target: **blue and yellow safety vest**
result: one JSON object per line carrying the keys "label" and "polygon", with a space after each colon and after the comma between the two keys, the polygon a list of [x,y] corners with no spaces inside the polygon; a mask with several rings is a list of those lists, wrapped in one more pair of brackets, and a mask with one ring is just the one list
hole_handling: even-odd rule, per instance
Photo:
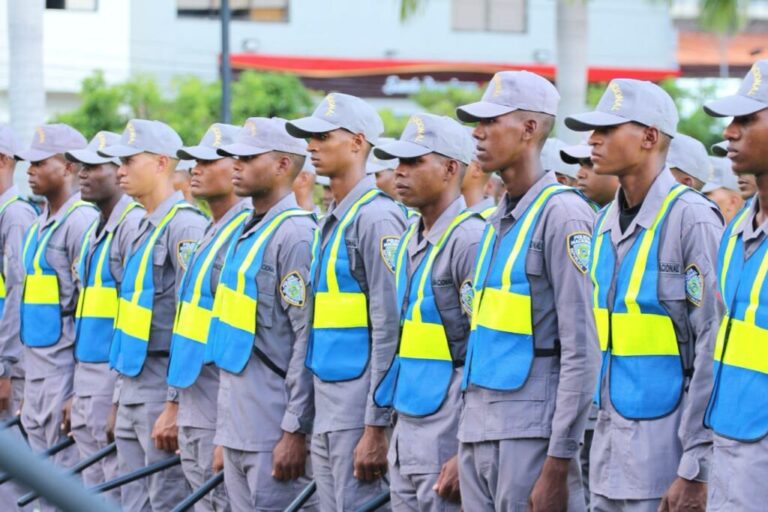
{"label": "blue and yellow safety vest", "polygon": [[525,268],[526,257],[533,233],[545,205],[554,195],[565,192],[577,192],[572,188],[560,185],[549,185],[540,192],[513,226],[500,240],[496,259],[491,256],[497,237],[494,227],[487,223],[480,246],[474,281],[475,288],[470,335],[462,389],[466,389],[471,384],[494,390],[512,391],[521,388],[527,380],[535,354],[533,334],[530,285]]}
{"label": "blue and yellow safety vest", "polygon": [[486,208],[481,212],[479,214],[484,220],[488,220],[493,214],[496,210],[498,206],[494,206]]}
{"label": "blue and yellow safety vest", "polygon": [[[453,373],[454,365],[446,332],[435,298],[432,283],[432,271],[435,260],[456,228],[464,221],[477,214],[465,210],[452,221],[436,244],[430,247],[408,281],[405,258],[409,242],[420,223],[412,224],[401,241],[397,251],[396,278],[399,303],[404,314],[401,324],[400,342],[397,355],[374,393],[374,400],[379,407],[394,407],[398,412],[412,416],[421,417],[433,414],[440,408],[447,395]],[[406,293],[408,297],[408,307],[405,311]]]}
{"label": "blue and yellow safety vest", "polygon": [[727,310],[719,328],[714,354],[714,385],[705,417],[705,424],[721,436],[745,442],[757,441],[768,435],[768,289],[765,285],[768,272],[768,242],[764,239],[753,253],[746,259],[742,233],[734,234],[735,228],[744,222],[749,222],[751,207],[746,207],[735,218],[727,228],[722,239],[718,261],[718,271],[720,291]]}
{"label": "blue and yellow safety vest", "polygon": [[347,227],[352,224],[362,206],[374,200],[381,192],[375,188],[366,193],[352,205],[334,229],[325,248],[321,249],[319,241],[314,244],[312,268],[310,274],[312,280],[318,272],[314,306],[313,325],[307,349],[306,365],[321,381],[332,382],[351,380],[358,378],[364,373],[369,361],[370,347],[370,332],[367,299],[356,279],[351,275],[348,252],[344,237]]}
{"label": "blue and yellow safety vest", "polygon": [[126,260],[123,279],[119,292],[118,311],[110,354],[110,367],[129,377],[135,377],[142,371],[148,350],[153,312],[155,289],[153,270],[153,256],[157,241],[177,212],[183,209],[191,209],[197,211],[193,206],[185,202],[177,202],[161,220],[150,234]]}
{"label": "blue and yellow safety vest", "polygon": [[52,346],[58,342],[62,333],[62,321],[58,277],[55,270],[50,266],[45,255],[50,239],[55,232],[75,210],[81,207],[95,208],[85,201],[76,200],[70,205],[62,217],[43,229],[38,236],[38,222],[33,223],[27,233],[23,248],[22,257],[26,273],[21,308],[21,327],[20,334],[21,340],[25,345],[38,348]]}
{"label": "blue and yellow safety vest", "polygon": [[241,240],[243,225],[237,230],[227,251],[216,291],[213,309],[213,320],[211,326],[211,334],[205,356],[205,360],[214,362],[218,367],[232,373],[241,373],[246,366],[254,349],[259,293],[256,277],[261,268],[265,250],[269,241],[286,219],[299,216],[312,216],[312,213],[296,208],[291,208],[279,213],[271,220]]}
{"label": "blue and yellow safety vest", "polygon": [[[590,275],[594,286],[593,304],[596,327],[603,359],[594,402],[600,405],[600,391],[603,378],[608,374],[608,391],[613,408],[623,417],[634,420],[647,420],[663,417],[676,409],[682,397],[684,378],[683,366],[673,322],[658,298],[659,247],[663,225],[676,200],[690,188],[676,184],[668,193],[650,227],[640,232],[615,273],[616,257],[610,239],[610,231],[599,234],[609,210],[616,207],[614,202],[598,220],[593,238]],[[616,274],[614,300],[609,304],[608,293],[614,280]]]}
{"label": "blue and yellow safety vest", "polygon": [[[5,282],[5,277],[1,271],[0,273],[0,318],[4,317],[3,316],[4,308],[7,292]],[[13,195],[5,202],[0,206],[0,217],[6,208],[14,202],[21,199],[18,195]]]}
{"label": "blue and yellow safety vest", "polygon": [[242,226],[251,210],[245,210],[232,218],[223,226],[207,246],[195,254],[182,280],[177,301],[177,311],[171,343],[168,376],[167,380],[169,385],[180,388],[187,388],[197,380],[205,360],[206,345],[209,341],[213,316],[214,294],[211,288],[211,274],[216,256],[225,244],[229,243],[234,233],[239,233]]}
{"label": "blue and yellow safety vest", "polygon": [[[113,239],[114,231],[110,232],[97,243],[89,259],[90,237],[101,222],[97,219],[86,233],[80,253],[78,272],[81,280],[81,287],[75,317],[75,358],[79,361],[90,363],[106,363],[109,359],[110,347],[114,333],[114,323],[117,315],[118,301],[117,284],[109,265],[109,257]],[[137,203],[130,203],[120,215],[118,225],[123,221],[130,211],[139,206]]]}

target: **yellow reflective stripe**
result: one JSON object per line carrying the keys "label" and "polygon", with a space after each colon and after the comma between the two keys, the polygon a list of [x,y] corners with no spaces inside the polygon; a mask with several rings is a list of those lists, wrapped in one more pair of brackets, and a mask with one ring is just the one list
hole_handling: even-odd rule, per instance
{"label": "yellow reflective stripe", "polygon": [[[99,219],[96,219],[89,227],[84,236],[79,255],[77,263],[79,265],[83,265],[85,269],[85,260],[89,246],[90,237],[93,231],[95,230],[99,223]],[[81,274],[80,278],[82,282],[82,286],[86,286],[86,276],[82,275]]]}
{"label": "yellow reflective stripe", "polygon": [[660,223],[665,214],[669,209],[672,202],[688,188],[682,185],[676,185],[666,197],[659,209],[653,223],[648,230],[644,232],[631,273],[628,288],[624,300],[628,313],[640,313],[640,307],[637,303],[637,299],[645,270],[650,251],[651,246]]}
{"label": "yellow reflective stripe", "polygon": [[221,322],[247,332],[252,333],[256,332],[257,301],[251,297],[239,293],[229,288],[222,283],[217,289],[216,294],[216,301],[220,305],[215,314]]}
{"label": "yellow reflective stripe", "polygon": [[[728,349],[722,362],[729,365],[768,374],[768,330],[747,322],[732,318],[728,342]],[[716,355],[722,352],[716,351]]]}
{"label": "yellow reflective stripe", "polygon": [[496,206],[492,206],[492,207],[487,208],[480,213],[480,216],[484,219],[488,219],[495,211],[497,207]]}
{"label": "yellow reflective stripe", "polygon": [[110,251],[111,242],[113,237],[113,232],[109,232],[107,236],[104,246],[96,266],[94,278],[94,283],[96,287],[101,287],[103,282],[102,277],[103,268],[108,255]]}
{"label": "yellow reflective stripe", "polygon": [[[187,338],[204,344],[207,343],[212,316],[212,311],[195,304],[187,302],[182,302],[180,306],[180,311],[176,325],[173,332]],[[242,307],[239,303],[237,307]]]}
{"label": "yellow reflective stripe", "polygon": [[721,361],[725,347],[725,335],[727,331],[728,325],[730,321],[730,318],[726,313],[723,317],[720,323],[717,334],[715,347],[714,352],[714,359],[717,361]]}
{"label": "yellow reflective stripe", "polygon": [[606,308],[594,307],[593,310],[598,338],[601,351],[606,351],[608,347],[609,331],[610,331],[609,324],[609,313]]}
{"label": "yellow reflective stripe", "polygon": [[136,303],[120,298],[119,302],[116,328],[131,336],[139,339],[148,343],[151,326],[152,314],[152,309],[145,308]]}
{"label": "yellow reflective stripe", "polygon": [[337,227],[335,236],[331,243],[331,249],[328,262],[324,262],[327,268],[326,279],[329,293],[338,293],[339,289],[335,266],[341,241],[344,237],[344,231],[348,224],[351,223],[358,211],[364,203],[380,192],[376,189],[372,189],[355,202],[341,221]]}
{"label": "yellow reflective stripe", "polygon": [[6,297],[7,293],[7,292],[3,276],[4,275],[0,274],[0,299],[4,299]]}
{"label": "yellow reflective stripe", "polygon": [[[404,263],[405,256],[407,253],[407,246],[419,223],[414,223],[407,229],[406,233],[400,242],[399,251],[397,255],[395,278],[396,280],[396,288],[399,288],[401,285],[400,281],[401,277],[401,270]],[[406,295],[410,290],[406,290]]]}
{"label": "yellow reflective stripe", "polygon": [[[738,215],[734,221],[733,228],[729,237],[724,255],[724,259],[721,271],[719,284],[721,289],[721,295],[725,298],[725,289],[726,275],[730,265],[732,257],[738,237],[738,234],[734,233],[735,229],[743,222],[745,217],[750,213],[750,207],[745,207],[742,212]],[[726,308],[730,305],[726,304]]]}
{"label": "yellow reflective stripe", "polygon": [[531,297],[493,288],[486,288],[483,292],[483,298],[477,318],[477,325],[498,331],[525,334],[532,334],[531,305]]}
{"label": "yellow reflective stripe", "polygon": [[[761,263],[750,291],[750,302],[744,314],[744,322],[751,324],[755,324],[756,311],[760,303],[760,292],[764,284],[766,273],[768,273],[768,257],[764,257]],[[732,333],[729,338],[733,337]]]}
{"label": "yellow reflective stripe", "polygon": [[363,293],[327,292],[317,292],[315,296],[314,328],[320,329],[325,328],[345,328],[368,327],[367,299]]}
{"label": "yellow reflective stripe", "polygon": [[452,360],[444,328],[442,324],[426,323],[406,319],[403,324],[402,335],[403,340],[410,340],[410,343],[403,343],[400,348],[399,353],[400,357],[440,360],[451,361]]}
{"label": "yellow reflective stripe", "polygon": [[538,212],[551,195],[566,188],[562,186],[550,186],[541,193],[527,211],[522,225],[502,271],[502,282],[501,289],[506,291],[511,289],[511,270],[522,248],[528,233],[532,226]]}
{"label": "yellow reflective stripe", "polygon": [[612,316],[612,330],[621,343],[614,343],[612,350],[614,355],[621,356],[679,355],[677,340],[672,321],[668,316],[637,312],[620,313],[614,312]]}
{"label": "yellow reflective stripe", "polygon": [[22,258],[24,262],[26,262],[27,256],[29,249],[31,243],[37,233],[39,226],[38,222],[34,222],[30,227],[25,239],[22,251]]}
{"label": "yellow reflective stripe", "polygon": [[[480,299],[483,293],[483,289],[478,287],[482,287],[484,283],[480,283],[480,275],[482,267],[485,263],[494,233],[494,229],[492,225],[488,224],[486,233],[481,243],[481,247],[478,259],[477,259],[474,277],[474,285],[479,292],[474,294],[473,298],[471,322],[471,329],[475,329],[477,322],[477,316],[479,309]],[[490,272],[490,267],[487,271]]]}
{"label": "yellow reflective stripe", "polygon": [[117,317],[118,301],[117,289],[113,287],[100,287],[87,287],[80,295],[82,299],[78,305],[78,316],[82,317],[103,318],[113,318]]}
{"label": "yellow reflective stripe", "polygon": [[[39,241],[33,260],[33,266],[35,274],[40,274],[42,270],[40,265],[40,261],[43,256],[45,247],[46,248],[48,241],[60,224],[60,220],[56,220],[46,232],[42,239]],[[93,206],[89,203],[84,201],[78,200],[73,203],[66,211],[62,217],[62,221],[76,209],[81,206]]]}
{"label": "yellow reflective stripe", "polygon": [[[594,239],[595,241],[595,248],[592,255],[592,262],[590,271],[590,275],[593,285],[593,305],[596,309],[599,305],[599,283],[597,279],[597,268],[604,238],[601,234],[601,230],[610,211],[606,211],[599,223],[596,227]],[[608,207],[613,209],[613,203]]]}
{"label": "yellow reflective stripe", "polygon": [[24,296],[23,300],[25,304],[40,304],[42,305],[59,304],[59,292],[57,276],[44,274],[30,274],[25,277]]}

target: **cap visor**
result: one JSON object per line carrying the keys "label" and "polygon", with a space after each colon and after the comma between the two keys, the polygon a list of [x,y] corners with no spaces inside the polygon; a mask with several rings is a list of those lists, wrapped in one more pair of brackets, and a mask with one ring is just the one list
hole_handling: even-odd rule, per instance
{"label": "cap visor", "polygon": [[134,147],[121,145],[114,145],[112,146],[108,146],[103,149],[98,151],[97,153],[102,156],[107,157],[115,157],[119,158],[133,156],[145,151]]}
{"label": "cap visor", "polygon": [[288,133],[292,136],[298,138],[308,138],[314,134],[319,133],[324,133],[335,130],[340,128],[340,127],[322,119],[310,116],[287,122],[285,126]]}
{"label": "cap visor", "polygon": [[722,157],[727,157],[727,141],[719,143],[714,144],[710,147],[711,151],[715,156]]}
{"label": "cap visor", "polygon": [[263,148],[241,143],[229,144],[218,149],[217,152],[219,156],[253,156],[270,152],[272,149]]}
{"label": "cap visor", "polygon": [[481,101],[465,105],[457,108],[456,113],[458,118],[464,122],[476,122],[480,120],[494,118],[508,113],[517,110],[516,108],[489,102]]}
{"label": "cap visor", "polygon": [[221,156],[215,148],[211,148],[206,146],[194,146],[190,147],[184,147],[177,151],[177,157],[186,160],[217,160],[223,157]]}
{"label": "cap visor", "polygon": [[413,143],[405,141],[394,141],[374,148],[373,152],[376,157],[382,160],[387,160],[399,158],[408,159],[426,155],[432,152],[429,148]]}
{"label": "cap visor", "polygon": [[701,191],[704,194],[712,192],[720,188],[723,188],[721,184],[716,182],[709,182],[704,185],[704,186]]}
{"label": "cap visor", "polygon": [[576,131],[589,131],[597,128],[609,126],[614,126],[631,122],[629,120],[619,116],[603,112],[594,111],[566,117],[565,124],[569,129]]}
{"label": "cap visor", "polygon": [[15,160],[22,160],[32,162],[38,162],[46,159],[58,154],[54,152],[49,152],[32,149],[26,149],[18,152],[15,156]]}
{"label": "cap visor", "polygon": [[733,95],[714,100],[709,102],[703,106],[704,111],[711,116],[716,117],[732,117],[748,115],[762,110],[768,108],[768,104],[764,103],[743,95]]}
{"label": "cap visor", "polygon": [[98,165],[106,163],[115,163],[111,158],[100,156],[97,152],[86,150],[74,150],[69,152],[65,153],[65,158],[70,161],[91,165]]}
{"label": "cap visor", "polygon": [[591,157],[591,146],[581,145],[567,146],[560,151],[560,156],[562,161],[568,164],[578,164],[582,160],[587,159]]}

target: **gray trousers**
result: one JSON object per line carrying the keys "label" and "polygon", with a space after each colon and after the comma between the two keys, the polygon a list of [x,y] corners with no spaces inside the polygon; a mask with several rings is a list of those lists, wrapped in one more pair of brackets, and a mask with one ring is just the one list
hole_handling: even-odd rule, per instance
{"label": "gray trousers", "polygon": [[[373,498],[389,489],[383,478],[372,482],[363,482],[353,477],[353,452],[363,433],[363,428],[313,435],[311,449],[313,470],[317,484],[317,491],[321,511],[326,512],[335,511],[339,512],[354,511]],[[388,510],[383,507],[378,510]]]}
{"label": "gray trousers", "polygon": [[[224,447],[224,467],[226,491],[229,497],[232,510],[236,512],[256,511],[260,512],[273,511],[282,511],[290,504],[311,481],[312,467],[308,457],[305,476],[293,481],[279,482],[272,477],[272,452],[250,452]],[[317,497],[313,496],[301,510],[317,510]]]}
{"label": "gray trousers", "polygon": [[[514,439],[473,443],[460,443],[459,452],[459,466],[462,503],[465,510],[475,512],[486,511],[523,512],[527,511],[527,502],[531,491],[538,478],[547,455],[549,439]],[[586,511],[586,507],[578,458],[574,457],[570,464],[567,484],[569,493],[568,512]]]}
{"label": "gray trousers", "polygon": [[597,494],[591,494],[591,512],[657,512],[662,499],[628,500],[619,499],[617,500],[611,499]]}
{"label": "gray trousers", "polygon": [[[73,394],[73,369],[69,368],[56,375],[38,379],[26,379],[24,385],[24,400],[21,421],[27,433],[30,447],[34,452],[41,452],[63,440],[61,429],[63,403]],[[74,465],[78,460],[79,455],[76,446],[71,446],[52,457],[51,461],[58,466],[64,468]],[[40,499],[41,510],[56,510],[53,506]]]}
{"label": "gray trousers", "polygon": [[[213,441],[215,430],[183,426],[179,428],[178,440],[181,457],[181,466],[185,477],[192,490],[196,490],[206,481],[214,476],[212,467],[214,446]],[[220,484],[194,505],[194,512],[224,512],[230,510],[225,485]]]}
{"label": "gray trousers", "polygon": [[458,512],[461,508],[461,504],[449,502],[443,499],[434,491],[433,487],[438,480],[439,474],[423,474],[405,475],[401,474],[398,466],[389,464],[391,507],[394,512],[419,511],[442,512]]}
{"label": "gray trousers", "polygon": [[[12,480],[0,486],[0,510],[7,511],[21,510],[16,505],[16,500],[28,491],[19,485],[13,480]],[[24,384],[24,380],[20,378],[13,378],[11,382],[12,392],[10,408],[4,411],[0,411],[0,422],[5,422],[11,420],[20,407],[23,396]],[[18,427],[14,427],[7,432],[22,445],[26,443]]]}
{"label": "gray trousers", "polygon": [[[115,432],[117,445],[118,467],[119,474],[124,474],[174,455],[157,449],[151,437],[152,429],[156,420],[164,408],[164,402],[149,402],[144,404],[119,404]],[[170,510],[191,493],[179,464],[170,468],[134,482],[123,486],[121,494],[122,507],[127,512],[150,511],[158,512]]]}
{"label": "gray trousers", "polygon": [[726,439],[714,434],[713,451],[709,477],[707,510],[721,512],[737,511],[741,512],[764,511],[768,508],[768,488],[765,483],[768,472],[768,437],[756,442],[747,443]]}
{"label": "gray trousers", "polygon": [[[74,397],[71,412],[71,431],[76,443],[81,459],[89,457],[109,444],[106,435],[106,422],[112,407],[112,395],[102,395],[100,396]],[[117,455],[113,453],[83,470],[81,474],[85,486],[90,487],[117,477]],[[116,503],[120,503],[120,487],[109,492],[110,496]]]}

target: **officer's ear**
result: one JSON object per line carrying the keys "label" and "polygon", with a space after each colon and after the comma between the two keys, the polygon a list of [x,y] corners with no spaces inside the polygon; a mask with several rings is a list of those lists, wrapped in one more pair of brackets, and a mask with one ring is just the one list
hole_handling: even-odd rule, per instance
{"label": "officer's ear", "polygon": [[360,133],[352,134],[352,144],[354,153],[363,153],[365,158],[367,158],[371,148],[370,144],[366,140],[364,135]]}
{"label": "officer's ear", "polygon": [[459,162],[457,160],[453,159],[446,158],[445,161],[446,177],[446,181],[450,181],[452,179],[456,176],[459,175],[461,170]]}
{"label": "officer's ear", "polygon": [[80,168],[80,164],[68,160],[62,156],[61,159],[64,164],[65,175],[70,176],[74,178],[78,175]]}
{"label": "officer's ear", "polygon": [[660,150],[664,150],[661,139],[662,135],[658,128],[651,126],[646,126],[643,131],[642,148],[649,150],[654,148],[658,146]]}

